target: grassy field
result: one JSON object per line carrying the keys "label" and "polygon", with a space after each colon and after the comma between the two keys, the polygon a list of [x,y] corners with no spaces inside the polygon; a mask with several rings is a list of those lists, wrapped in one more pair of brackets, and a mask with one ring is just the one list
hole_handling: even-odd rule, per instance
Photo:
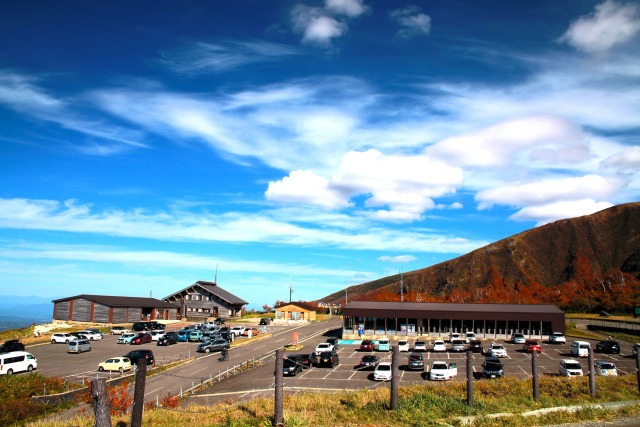
{"label": "grassy field", "polygon": [[[477,381],[474,385],[474,405],[470,408],[466,403],[466,383],[458,382],[411,386],[400,388],[398,410],[389,411],[389,391],[388,387],[330,394],[304,393],[293,394],[285,391],[284,412],[285,426],[378,427],[389,427],[462,425],[461,417],[475,417],[472,426],[525,426],[566,423],[581,420],[607,419],[640,415],[640,401],[617,412],[591,407],[573,412],[558,412],[537,417],[524,417],[518,414],[537,409],[578,405],[593,405],[604,402],[617,401],[632,401],[639,398],[635,376],[623,376],[606,378],[599,377],[597,383],[598,390],[595,398],[589,398],[588,377],[576,378],[540,377],[540,399],[535,401],[531,398],[531,381],[506,378],[496,381]],[[230,427],[251,426],[264,427],[273,425],[274,399],[263,398],[241,403],[230,402],[215,406],[183,406],[172,409],[145,409],[143,425],[165,427],[180,425],[184,427],[223,426]],[[94,420],[90,413],[63,421],[38,421],[27,425],[34,427],[93,426]],[[128,425],[130,417],[113,417],[113,425]],[[489,418],[489,414],[512,414],[498,418]]]}

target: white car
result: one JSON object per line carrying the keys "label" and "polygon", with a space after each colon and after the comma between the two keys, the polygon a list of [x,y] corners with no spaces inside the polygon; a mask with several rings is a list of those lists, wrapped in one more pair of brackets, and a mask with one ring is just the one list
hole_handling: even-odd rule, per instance
{"label": "white car", "polygon": [[572,377],[573,376],[583,376],[583,372],[581,364],[577,361],[573,359],[564,359],[560,361],[559,374],[562,376]]}
{"label": "white car", "polygon": [[489,355],[493,357],[507,357],[507,351],[505,347],[503,345],[499,344],[491,344],[489,348]]}
{"label": "white car", "polygon": [[318,344],[314,351],[315,356],[316,355],[320,355],[321,353],[329,351],[329,352],[334,350],[334,346],[332,344],[328,343],[324,342],[326,343],[322,343]]}
{"label": "white car", "polygon": [[87,339],[92,340],[101,340],[102,338],[102,334],[87,330],[82,330],[84,331],[80,331],[77,333],[84,335]]}
{"label": "white car", "polygon": [[111,328],[110,334],[113,335],[121,335],[125,333],[129,333],[132,332],[131,330],[126,328],[122,326],[115,326]]}
{"label": "white car", "polygon": [[392,378],[391,362],[380,362],[376,367],[373,374],[374,380],[379,381],[390,381]]}
{"label": "white car", "polygon": [[57,343],[70,343],[68,342],[73,341],[77,338],[76,337],[70,334],[66,333],[53,333],[51,337],[51,342],[52,344]]}
{"label": "white car", "polygon": [[427,350],[427,345],[425,341],[415,341],[414,346],[414,351],[419,352],[426,352]]}
{"label": "white car", "polygon": [[554,332],[550,335],[549,340],[552,343],[566,343],[566,338],[563,333],[558,332]]}
{"label": "white car", "polygon": [[454,333],[456,332],[452,333],[451,333],[449,338],[449,342],[452,342],[454,340],[460,340],[461,338],[462,337],[460,333]]}
{"label": "white car", "polygon": [[150,333],[152,337],[152,341],[157,341],[163,337],[165,336],[166,332],[151,331]]}
{"label": "white car", "polygon": [[130,359],[126,357],[113,357],[103,362],[98,365],[98,371],[102,372],[103,371],[118,371],[121,373],[131,370],[132,366]]}
{"label": "white car", "polygon": [[240,336],[244,333],[246,328],[243,326],[233,326],[230,330],[229,332],[234,335],[236,336]]}
{"label": "white car", "polygon": [[429,377],[430,380],[446,380],[453,379],[457,374],[457,363],[449,363],[442,361],[436,361],[432,363],[430,370]]}
{"label": "white car", "polygon": [[407,340],[399,340],[398,343],[398,347],[400,352],[408,352],[409,350],[409,345]]}
{"label": "white car", "polygon": [[466,343],[469,343],[470,341],[475,340],[477,339],[475,333],[473,332],[467,332],[465,335],[465,339]]}
{"label": "white car", "polygon": [[433,344],[433,352],[446,352],[447,349],[446,344],[443,340],[435,340]]}
{"label": "white car", "polygon": [[594,368],[597,375],[606,376],[617,376],[617,370],[616,366],[613,362],[605,361],[596,361],[594,364]]}

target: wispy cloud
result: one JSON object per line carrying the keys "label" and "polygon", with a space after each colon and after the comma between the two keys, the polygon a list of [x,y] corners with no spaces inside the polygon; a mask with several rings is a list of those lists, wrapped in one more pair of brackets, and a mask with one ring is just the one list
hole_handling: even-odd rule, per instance
{"label": "wispy cloud", "polygon": [[389,13],[390,20],[399,26],[398,36],[405,38],[410,38],[429,34],[431,27],[431,17],[423,12],[419,7],[412,5],[403,8],[394,10]]}
{"label": "wispy cloud", "polygon": [[348,21],[364,14],[369,10],[362,0],[326,0],[324,7],[312,7],[302,4],[298,4],[292,9],[290,14],[293,30],[296,34],[301,34],[303,43],[315,44],[322,46],[330,46],[333,40],[344,36],[348,31]]}

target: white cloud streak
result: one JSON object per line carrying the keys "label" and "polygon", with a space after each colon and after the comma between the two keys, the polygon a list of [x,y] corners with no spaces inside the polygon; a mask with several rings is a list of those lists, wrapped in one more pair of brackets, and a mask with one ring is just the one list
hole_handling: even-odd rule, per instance
{"label": "white cloud streak", "polygon": [[428,15],[422,12],[420,8],[416,6],[407,6],[407,7],[391,11],[389,15],[390,19],[400,27],[397,34],[403,38],[410,38],[423,35],[428,35],[431,28],[431,17]]}

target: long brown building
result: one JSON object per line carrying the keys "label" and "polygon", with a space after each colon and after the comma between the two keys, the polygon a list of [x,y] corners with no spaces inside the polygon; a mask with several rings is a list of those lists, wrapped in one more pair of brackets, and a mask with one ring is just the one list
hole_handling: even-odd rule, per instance
{"label": "long brown building", "polygon": [[176,320],[180,306],[154,298],[92,295],[83,294],[75,296],[54,300],[53,320],[98,323],[127,323],[145,320],[155,320],[159,319]]}
{"label": "long brown building", "polygon": [[370,336],[436,336],[447,335],[453,332],[463,333],[470,332],[486,337],[510,336],[514,332],[522,332],[526,335],[541,337],[552,332],[565,332],[565,313],[553,305],[543,304],[475,304],[354,301],[343,307],[344,322],[343,331],[343,338]]}

